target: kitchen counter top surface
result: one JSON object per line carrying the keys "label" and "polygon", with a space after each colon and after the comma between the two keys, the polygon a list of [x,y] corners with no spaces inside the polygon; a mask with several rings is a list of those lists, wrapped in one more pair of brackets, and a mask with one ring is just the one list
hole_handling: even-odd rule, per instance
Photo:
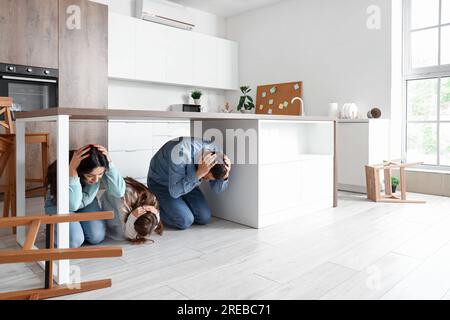
{"label": "kitchen counter top surface", "polygon": [[55,108],[24,112],[15,112],[16,119],[23,119],[49,117],[60,115],[67,115],[74,120],[159,120],[163,119],[172,120],[272,120],[295,121],[335,121],[335,119],[327,117],[303,116],[264,115],[254,114],[232,113],[206,113],[184,112],[162,111],[139,110],[119,109],[64,108]]}

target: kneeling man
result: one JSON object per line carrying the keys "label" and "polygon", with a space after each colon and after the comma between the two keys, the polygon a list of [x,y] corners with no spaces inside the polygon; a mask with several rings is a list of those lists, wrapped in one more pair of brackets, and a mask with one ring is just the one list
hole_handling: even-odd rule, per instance
{"label": "kneeling man", "polygon": [[184,230],[188,228],[193,224],[205,225],[210,221],[211,211],[199,187],[202,181],[208,181],[212,190],[218,194],[227,188],[231,165],[230,160],[214,142],[190,137],[182,137],[168,142],[155,154],[151,161],[147,180],[149,189],[155,194],[160,204],[160,217],[165,226],[171,226],[177,229]]}

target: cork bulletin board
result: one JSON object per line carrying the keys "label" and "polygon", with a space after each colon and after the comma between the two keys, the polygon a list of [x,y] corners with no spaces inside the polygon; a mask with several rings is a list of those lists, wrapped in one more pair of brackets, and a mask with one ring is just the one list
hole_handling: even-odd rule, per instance
{"label": "cork bulletin board", "polygon": [[303,83],[300,81],[296,82],[293,82],[277,84],[258,86],[257,91],[256,106],[256,113],[259,114],[288,115],[295,115],[299,116],[301,113],[301,102],[295,97],[303,98]]}

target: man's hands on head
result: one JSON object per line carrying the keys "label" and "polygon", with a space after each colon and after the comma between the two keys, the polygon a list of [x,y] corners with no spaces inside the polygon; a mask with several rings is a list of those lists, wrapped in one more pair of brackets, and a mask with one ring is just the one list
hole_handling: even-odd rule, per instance
{"label": "man's hands on head", "polygon": [[226,180],[228,180],[231,169],[231,161],[227,155],[224,155],[224,163],[227,169],[227,172],[223,179]]}
{"label": "man's hands on head", "polygon": [[196,174],[199,180],[204,178],[205,176],[209,174],[210,170],[218,163],[217,160],[217,155],[214,153],[207,153],[202,155],[202,157],[199,162],[198,168]]}

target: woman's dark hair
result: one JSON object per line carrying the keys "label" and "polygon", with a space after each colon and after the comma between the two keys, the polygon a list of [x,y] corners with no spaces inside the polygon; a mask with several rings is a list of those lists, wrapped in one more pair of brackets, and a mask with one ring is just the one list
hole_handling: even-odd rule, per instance
{"label": "woman's dark hair", "polygon": [[[77,170],[78,176],[80,177],[81,185],[84,187],[86,184],[84,180],[84,175],[90,173],[97,168],[104,167],[106,170],[109,169],[109,162],[106,156],[100,151],[95,147],[91,144],[90,149],[87,153],[90,156],[82,160]],[[56,203],[57,189],[57,161],[54,161],[48,168],[46,180],[46,185],[49,191],[53,198],[53,202]],[[69,161],[71,161],[74,154],[76,150],[71,150],[69,153]]]}
{"label": "woman's dark hair", "polygon": [[[128,189],[129,188],[133,191],[128,194],[126,192],[124,201],[129,203],[130,210],[129,215],[135,209],[141,206],[152,206],[159,210],[159,204],[154,194],[143,184],[130,177],[124,179]],[[160,235],[163,233],[163,226],[161,222],[159,222],[157,217],[154,213],[148,212],[141,216],[135,221],[134,226],[137,235],[136,239],[129,239],[136,244],[141,244],[146,242],[153,231]]]}

